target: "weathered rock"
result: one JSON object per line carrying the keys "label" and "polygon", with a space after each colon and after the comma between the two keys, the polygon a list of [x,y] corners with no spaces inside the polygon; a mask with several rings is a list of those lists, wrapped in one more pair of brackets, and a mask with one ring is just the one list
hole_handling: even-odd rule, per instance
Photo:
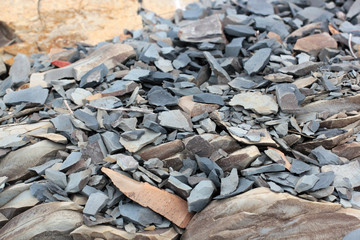
{"label": "weathered rock", "polygon": [[[340,239],[352,230],[359,228],[360,220],[360,211],[353,209],[343,209],[340,204],[312,202],[298,198],[286,193],[274,193],[265,188],[258,188],[229,199],[224,200],[214,201],[200,213],[193,217],[181,239],[216,239],[220,238],[235,239],[249,239],[253,238],[266,239],[292,238],[301,239],[316,239],[320,236],[327,239],[338,238]],[[289,223],[289,219],[296,221]],[[286,228],[283,227],[287,224]]]}
{"label": "weathered rock", "polygon": [[134,180],[121,174],[106,168],[102,168],[103,172],[110,177],[115,186],[119,188],[119,190],[131,199],[136,202],[143,206],[148,207],[154,211],[165,217],[180,227],[185,228],[192,217],[192,215],[187,210],[188,207],[186,201],[175,195],[162,190],[152,186],[147,183],[141,183]]}
{"label": "weathered rock", "polygon": [[[46,238],[47,239],[60,238],[64,239],[69,236],[69,233],[75,229],[78,225],[82,224],[82,218],[81,207],[74,203],[70,202],[56,202],[52,203],[47,203],[36,206],[15,217],[7,223],[4,227],[0,229],[0,238],[5,240],[16,239],[32,239],[39,238],[37,239]],[[26,236],[23,234],[26,233]]]}
{"label": "weathered rock", "polygon": [[235,168],[233,168],[228,176],[224,178],[221,178],[221,190],[220,195],[222,195],[222,196],[230,194],[236,190],[239,183],[239,181],[238,170]]}
{"label": "weathered rock", "polygon": [[156,146],[152,146],[145,148],[144,148],[138,152],[137,153],[142,159],[147,160],[154,158],[157,158],[161,160],[165,159],[174,155],[184,150],[185,148],[183,142],[180,140],[175,140],[170,142],[161,144]]}
{"label": "weathered rock", "polygon": [[303,51],[313,55],[317,55],[322,49],[327,48],[337,48],[337,42],[327,33],[322,33],[320,34],[316,34],[301,38],[297,40],[293,50],[296,50]]}
{"label": "weathered rock", "polygon": [[278,109],[278,106],[275,101],[270,95],[266,95],[256,92],[247,92],[245,93],[241,93],[234,96],[229,103],[229,105],[234,106],[238,106],[238,105],[242,106],[246,109],[249,109],[257,113],[265,115],[273,114],[277,113]]}
{"label": "weathered rock", "polygon": [[0,175],[9,177],[8,181],[13,181],[27,176],[31,172],[27,169],[42,164],[49,160],[53,159],[58,151],[65,148],[65,145],[57,144],[47,140],[44,140],[29,146],[19,149],[8,154],[5,158],[1,160],[0,165]]}
{"label": "weathered rock", "polygon": [[213,146],[206,140],[202,137],[200,136],[196,136],[192,138],[185,144],[186,151],[187,150],[193,154],[195,155],[195,154],[201,157],[210,157],[215,150]]}
{"label": "weathered rock", "polygon": [[4,96],[3,100],[6,105],[16,105],[22,103],[24,103],[32,105],[43,105],[45,102],[48,96],[48,90],[43,88],[39,86],[34,87],[22,90],[10,92]]}
{"label": "weathered rock", "polygon": [[276,94],[278,103],[280,107],[283,112],[295,112],[299,110],[299,105],[305,98],[306,97],[302,94],[300,92],[294,84],[287,84],[283,83],[285,84],[278,84],[276,87]]}
{"label": "weathered rock", "polygon": [[173,240],[177,239],[178,235],[174,228],[157,229],[153,231],[147,231],[139,232],[132,234],[130,234],[123,230],[110,226],[101,225],[89,227],[84,225],[81,226],[70,233],[70,234],[73,239],[91,239],[93,235],[106,240],[119,239],[126,239],[128,240],[136,238],[140,238],[146,240],[159,240],[166,239]]}
{"label": "weathered rock", "polygon": [[347,143],[340,145],[337,146],[331,150],[333,153],[340,157],[344,157],[350,160],[356,158],[360,156],[360,142],[354,142],[350,143]]}
{"label": "weathered rock", "polygon": [[191,95],[189,96],[185,96],[180,98],[178,104],[181,109],[192,117],[199,115],[206,112],[212,112],[218,109],[219,107],[219,105],[215,104],[208,104],[196,102],[193,100],[193,96]]}
{"label": "weathered rock", "polygon": [[242,170],[249,166],[255,159],[261,155],[259,149],[255,146],[250,146],[236,151],[230,154],[226,157],[218,160],[216,162],[223,170],[224,171],[228,171],[234,168],[239,169],[237,170]]}
{"label": "weathered rock", "polygon": [[222,24],[218,15],[212,15],[202,19],[190,22],[188,25],[184,26],[179,29],[178,35],[181,41],[190,42],[206,42],[221,43],[225,43],[226,39],[222,31]]}
{"label": "weathered rock", "polygon": [[229,74],[224,70],[213,56],[208,52],[205,52],[203,53],[207,60],[215,76],[217,76],[218,84],[225,84],[229,82],[231,80]]}
{"label": "weathered rock", "polygon": [[187,114],[179,110],[172,110],[170,111],[166,111],[159,113],[158,119],[161,126],[169,128],[176,129],[183,131],[193,131],[192,128],[192,124]]}
{"label": "weathered rock", "polygon": [[82,171],[70,174],[69,177],[68,183],[65,189],[66,192],[73,193],[80,192],[85,186],[89,180],[90,179],[91,171],[92,173],[91,169],[87,169]]}
{"label": "weathered rock", "polygon": [[208,180],[203,180],[195,186],[195,188],[191,191],[190,195],[187,199],[188,205],[188,211],[191,212],[199,212],[205,208],[207,204],[211,201],[211,198],[216,188],[212,181]]}
{"label": "weathered rock", "polygon": [[225,33],[231,36],[240,37],[245,37],[254,36],[256,32],[252,27],[244,25],[237,25],[229,24],[224,27],[224,29]]}
{"label": "weathered rock", "polygon": [[300,174],[310,170],[312,168],[309,165],[302,161],[301,160],[293,159],[290,170],[291,173]]}
{"label": "weathered rock", "polygon": [[360,165],[358,161],[352,161],[348,163],[343,165],[326,165],[321,167],[321,172],[327,172],[331,171],[334,172],[335,176],[333,186],[342,186],[343,184],[344,178],[348,178],[353,188],[360,186],[360,177],[358,173],[360,168]]}
{"label": "weathered rock", "polygon": [[241,174],[244,176],[254,175],[257,174],[271,172],[280,172],[285,170],[285,166],[281,164],[270,164],[265,166],[257,167],[247,168],[243,170],[241,170]]}
{"label": "weathered rock", "polygon": [[304,76],[311,72],[317,70],[322,64],[320,63],[312,62],[308,61],[310,62],[306,62],[296,65],[295,65],[284,67],[279,69],[279,72],[286,74],[290,74],[296,76],[300,76],[298,77]]}
{"label": "weathered rock", "polygon": [[46,179],[54,183],[58,186],[64,189],[67,185],[67,178],[65,174],[59,171],[49,168],[50,169],[46,169],[45,172]]}
{"label": "weathered rock", "polygon": [[147,93],[149,104],[151,104],[157,106],[176,106],[178,103],[178,99],[170,94],[169,92],[162,88],[157,86],[155,86]]}
{"label": "weathered rock", "polygon": [[144,129],[145,133],[137,140],[130,140],[130,141],[122,137],[120,138],[120,142],[124,147],[124,148],[130,152],[136,152],[143,148],[145,146],[155,141],[161,134],[162,133],[157,133],[150,130]]}
{"label": "weathered rock", "polygon": [[278,73],[274,74],[270,74],[265,76],[264,79],[268,80],[272,82],[280,83],[285,82],[292,82],[294,81],[293,76],[281,73]]}
{"label": "weathered rock", "polygon": [[130,141],[134,141],[139,139],[145,134],[145,130],[141,129],[134,129],[134,130],[123,132],[120,136],[126,140]]}
{"label": "weathered rock", "polygon": [[192,189],[191,187],[184,183],[179,180],[173,176],[170,176],[167,180],[165,186],[173,190],[176,194],[184,199],[188,198]]}
{"label": "weathered rock", "polygon": [[91,87],[93,88],[101,84],[105,79],[106,74],[108,73],[108,68],[104,65],[106,64],[99,64],[101,65],[97,66],[89,71],[81,77],[81,80],[79,86],[82,88],[87,88]]}
{"label": "weathered rock", "polygon": [[107,151],[109,154],[113,154],[119,152],[123,147],[120,143],[120,137],[119,135],[115,133],[110,131],[107,131],[103,133],[102,132],[101,136],[106,147]]}
{"label": "weathered rock", "polygon": [[270,57],[272,51],[271,48],[264,48],[262,49],[257,51],[249,60],[245,62],[244,67],[244,68],[249,75],[253,75],[256,73],[260,72],[266,65],[269,61]]}
{"label": "weathered rock", "polygon": [[321,146],[319,146],[311,151],[311,153],[315,155],[317,159],[321,166],[332,164],[341,164],[340,158],[335,154]]}
{"label": "weathered rock", "polygon": [[197,94],[193,95],[193,100],[194,102],[198,102],[208,104],[216,104],[221,106],[225,104],[224,103],[223,99],[219,96],[213,94],[207,93],[200,93],[202,94]]}
{"label": "weathered rock", "polygon": [[306,175],[300,178],[295,187],[295,191],[298,193],[301,193],[310,189],[313,188],[317,181],[319,181],[319,178],[314,174],[310,174],[312,175]]}
{"label": "weathered rock", "polygon": [[83,212],[84,214],[93,215],[93,216],[97,214],[98,212],[102,210],[102,209],[107,203],[109,199],[107,195],[99,191],[91,194],[90,195],[83,210]]}

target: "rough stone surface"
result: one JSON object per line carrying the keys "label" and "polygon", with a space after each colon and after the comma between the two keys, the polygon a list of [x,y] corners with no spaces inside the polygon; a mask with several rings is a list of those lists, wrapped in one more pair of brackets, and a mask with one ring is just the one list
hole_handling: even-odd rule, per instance
{"label": "rough stone surface", "polygon": [[35,105],[43,105],[45,102],[48,96],[48,90],[43,88],[39,86],[34,87],[22,90],[10,92],[4,96],[3,100],[6,105],[16,105],[22,103],[30,104]]}
{"label": "rough stone surface", "polygon": [[212,195],[216,189],[212,181],[208,180],[203,180],[195,186],[195,188],[191,191],[190,195],[187,199],[189,212],[199,212],[206,207],[206,206],[211,200]]}
{"label": "rough stone surface", "polygon": [[245,62],[244,67],[244,68],[249,75],[253,75],[253,74],[257,73],[263,69],[269,61],[272,50],[269,48],[263,48],[265,49],[258,50],[249,60]]}
{"label": "rough stone surface", "polygon": [[234,96],[229,103],[231,106],[235,106],[239,105],[245,107],[243,108],[252,110],[257,113],[265,115],[273,114],[277,112],[278,110],[278,106],[274,99],[269,95],[265,95],[260,93],[245,92],[247,93],[241,93]]}
{"label": "rough stone surface", "polygon": [[160,122],[159,122],[161,126],[169,128],[176,129],[184,131],[192,131],[192,124],[187,114],[179,110],[174,110],[170,111],[166,111],[159,113],[158,117]]}

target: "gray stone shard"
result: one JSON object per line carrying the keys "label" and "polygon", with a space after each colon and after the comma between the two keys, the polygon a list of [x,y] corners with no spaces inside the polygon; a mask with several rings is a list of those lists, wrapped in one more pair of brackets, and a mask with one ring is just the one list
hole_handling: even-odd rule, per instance
{"label": "gray stone shard", "polygon": [[186,67],[191,61],[191,60],[187,54],[186,53],[182,53],[172,62],[174,63],[172,63],[175,69],[180,69]]}
{"label": "gray stone shard", "polygon": [[68,170],[71,166],[73,166],[81,160],[82,154],[81,152],[72,152],[65,160],[62,164],[59,169],[60,171],[64,171]]}
{"label": "gray stone shard", "polygon": [[131,156],[126,155],[122,154],[118,154],[111,157],[115,157],[117,163],[123,171],[132,171],[137,169],[139,165],[138,161],[134,158]]}
{"label": "gray stone shard", "polygon": [[120,204],[119,207],[121,216],[125,219],[134,223],[145,227],[150,225],[153,224],[161,224],[162,222],[162,217],[158,214],[152,211],[151,209],[143,207],[138,204],[134,203],[129,203],[125,204]]}
{"label": "gray stone shard", "polygon": [[277,184],[271,181],[268,181],[270,182],[266,182],[269,184],[270,188],[273,192],[281,193],[285,191]]}
{"label": "gray stone shard", "polygon": [[43,105],[45,102],[48,96],[48,89],[44,89],[40,86],[38,85],[30,88],[17,91],[10,92],[3,97],[3,100],[5,104],[10,106],[15,105],[17,105],[23,103],[33,105]]}
{"label": "gray stone shard", "polygon": [[271,3],[270,3],[265,0],[252,0],[247,2],[247,9],[251,12],[255,14],[261,15],[265,16],[274,14],[274,9]]}
{"label": "gray stone shard", "polygon": [[18,53],[14,59],[14,62],[11,67],[9,71],[9,75],[11,76],[11,80],[13,84],[13,85],[18,86],[27,82],[28,82],[30,71],[30,63],[28,58],[26,55],[19,53]]}
{"label": "gray stone shard", "polygon": [[36,166],[28,169],[34,171],[39,175],[43,175],[45,174],[45,170],[52,167],[54,164],[62,162],[62,160],[60,159],[53,159],[55,160],[50,160],[41,165]]}
{"label": "gray stone shard", "polygon": [[236,190],[239,183],[239,179],[238,172],[236,168],[233,168],[228,176],[224,178],[221,178],[221,190],[220,195],[225,196],[223,195],[227,195],[235,191]]}
{"label": "gray stone shard", "polygon": [[317,174],[316,175],[319,179],[319,180],[314,186],[314,187],[310,190],[315,191],[329,187],[333,182],[335,178],[335,176],[334,172],[330,171],[329,172],[325,172]]}
{"label": "gray stone shard", "polygon": [[65,174],[62,172],[49,168],[45,170],[45,175],[48,180],[54,183],[63,189],[67,186],[67,179],[66,174]]}
{"label": "gray stone shard", "polygon": [[76,193],[81,191],[87,183],[89,180],[92,172],[90,168],[86,170],[70,174],[69,176],[68,183],[65,189],[66,192],[71,193]]}
{"label": "gray stone shard", "polygon": [[281,84],[277,84],[276,87],[276,95],[278,103],[280,107],[283,112],[295,112],[300,110],[300,106],[299,105],[305,98],[305,96],[300,92],[296,86],[296,85],[288,83],[283,83]]}
{"label": "gray stone shard", "polygon": [[262,173],[271,172],[278,172],[283,171],[285,170],[285,166],[282,164],[271,164],[267,165],[259,167],[248,168],[240,171],[243,176],[248,176]]}
{"label": "gray stone shard", "polygon": [[196,102],[210,104],[216,104],[221,105],[221,106],[225,104],[224,101],[221,96],[216,95],[209,93],[199,93],[201,94],[197,94],[193,95],[193,101]]}
{"label": "gray stone shard", "polygon": [[220,177],[224,176],[223,175],[223,170],[213,161],[206,157],[200,157],[197,155],[195,155],[195,156],[199,169],[203,172],[207,174],[210,174],[211,171],[215,169],[217,171],[217,175]]}
{"label": "gray stone shard", "polygon": [[337,155],[333,153],[329,150],[325,149],[323,146],[319,146],[311,151],[312,154],[315,155],[318,161],[321,166],[333,164],[333,165],[337,165],[342,163],[340,159]]}
{"label": "gray stone shard", "polygon": [[121,137],[129,141],[134,141],[139,139],[145,134],[145,130],[141,129],[134,129],[136,130],[127,131],[121,134]]}
{"label": "gray stone shard", "polygon": [[203,53],[209,63],[212,70],[214,74],[217,78],[219,84],[226,84],[231,81],[231,79],[228,73],[224,70],[213,56],[208,52],[205,52]]}
{"label": "gray stone shard", "polygon": [[83,213],[85,214],[94,216],[95,215],[104,208],[107,203],[109,199],[107,195],[102,192],[99,191],[91,194],[90,195],[87,201],[84,210],[83,208]]}
{"label": "gray stone shard", "polygon": [[271,53],[272,52],[271,48],[265,48],[258,50],[250,59],[245,62],[244,67],[244,68],[249,75],[253,75],[259,72],[264,69],[264,68],[267,64],[269,61]]}
{"label": "gray stone shard", "polygon": [[310,170],[312,168],[309,165],[302,161],[301,160],[293,159],[292,164],[290,170],[291,173],[300,174]]}
{"label": "gray stone shard", "polygon": [[120,137],[117,133],[109,131],[107,131],[103,133],[102,132],[101,136],[108,152],[109,154],[113,154],[118,152],[122,150],[123,148],[123,146],[119,143]]}
{"label": "gray stone shard", "polygon": [[359,161],[355,160],[343,165],[326,165],[321,167],[321,172],[327,172],[331,171],[334,172],[335,176],[334,183],[333,181],[333,186],[338,187],[338,186],[342,186],[345,184],[343,184],[345,179],[348,179],[353,188],[360,186],[360,174],[359,176],[360,166]]}
{"label": "gray stone shard", "polygon": [[187,131],[191,132],[193,131],[192,126],[193,128],[190,118],[186,113],[179,110],[173,110],[169,111],[166,111],[160,112],[158,117],[160,125],[164,127],[175,129],[183,131]]}
{"label": "gray stone shard", "polygon": [[[346,235],[344,237],[342,240],[358,240],[360,235],[360,228],[357,229],[350,232]],[[360,9],[360,5],[359,3],[359,7]]]}
{"label": "gray stone shard", "polygon": [[211,200],[211,198],[216,188],[212,181],[208,180],[203,180],[195,186],[195,188],[191,191],[190,195],[187,199],[188,205],[188,211],[191,212],[199,212],[206,207],[206,206]]}
{"label": "gray stone shard", "polygon": [[150,72],[149,70],[141,69],[133,69],[125,76],[124,76],[122,80],[131,81],[139,81],[146,78],[150,76]]}
{"label": "gray stone shard", "polygon": [[157,44],[149,44],[149,46],[140,54],[139,59],[140,60],[146,63],[154,62],[154,61],[158,60],[160,56],[159,57],[158,46],[155,45]]}
{"label": "gray stone shard", "polygon": [[191,187],[184,183],[179,180],[173,176],[170,176],[167,180],[166,184],[164,185],[174,191],[176,194],[185,199],[188,198],[192,189]]}
{"label": "gray stone shard", "polygon": [[235,57],[239,56],[242,46],[243,40],[244,42],[245,37],[241,37],[239,38],[234,38],[230,43],[226,45],[225,52],[225,56],[228,57]]}
{"label": "gray stone shard", "polygon": [[313,175],[306,175],[300,178],[295,187],[295,191],[298,193],[301,193],[309,190],[313,187],[319,179],[315,174],[311,174]]}
{"label": "gray stone shard", "polygon": [[256,32],[252,27],[245,25],[237,25],[229,24],[224,27],[224,31],[229,35],[237,37],[245,37],[254,36]]}
{"label": "gray stone shard", "polygon": [[108,74],[108,68],[104,65],[106,64],[100,64],[100,65],[94,68],[81,77],[80,86],[82,88],[93,88],[101,84],[105,79],[107,72]]}
{"label": "gray stone shard", "polygon": [[86,126],[91,129],[96,131],[97,130],[99,129],[99,124],[96,118],[96,116],[85,111],[80,109],[79,109],[74,112],[74,116],[78,119],[85,123]]}
{"label": "gray stone shard", "polygon": [[248,190],[253,186],[254,182],[246,178],[241,177],[240,179],[239,177],[239,183],[237,189],[233,192],[229,194],[225,195],[219,195],[215,197],[213,198],[217,200],[219,199],[223,199],[235,196]]}
{"label": "gray stone shard", "polygon": [[154,86],[148,93],[147,95],[149,103],[149,104],[157,106],[175,106],[178,104],[178,100],[177,97],[172,96],[168,91],[158,86]]}
{"label": "gray stone shard", "polygon": [[278,71],[285,74],[289,74],[300,77],[303,76],[307,75],[309,73],[318,69],[322,64],[323,63],[318,63],[309,61],[307,62],[306,62],[296,65],[287,66],[279,69]]}

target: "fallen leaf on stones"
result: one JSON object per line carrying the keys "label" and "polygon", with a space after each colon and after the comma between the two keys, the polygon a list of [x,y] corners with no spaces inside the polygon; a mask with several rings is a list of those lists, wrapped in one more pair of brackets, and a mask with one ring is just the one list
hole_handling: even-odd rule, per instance
{"label": "fallen leaf on stones", "polygon": [[165,217],[181,228],[185,228],[190,220],[194,214],[189,213],[188,210],[187,202],[176,195],[167,192],[167,191],[159,189],[147,183],[138,182],[132,179],[114,171],[106,168],[102,168],[102,170],[112,181],[117,188],[128,197],[134,201],[145,207],[147,207]]}

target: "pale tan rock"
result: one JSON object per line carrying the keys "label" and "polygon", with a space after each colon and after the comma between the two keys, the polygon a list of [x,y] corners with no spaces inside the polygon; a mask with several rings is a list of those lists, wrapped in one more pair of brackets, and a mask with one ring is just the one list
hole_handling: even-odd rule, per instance
{"label": "pale tan rock", "polygon": [[195,215],[189,224],[181,239],[184,240],[195,239],[193,240],[202,239],[212,240],[219,239],[235,239],[239,240],[256,239],[284,239],[310,240],[342,239],[347,233],[360,227],[360,210],[342,208],[340,204],[313,202],[298,198],[286,193],[275,193],[266,188],[257,188],[243,194],[227,199],[214,201],[201,212]]}
{"label": "pale tan rock", "polygon": [[316,29],[321,29],[322,24],[321,22],[318,22],[314,23],[308,24],[292,32],[287,38],[293,38],[295,37],[300,38],[305,35],[303,34],[306,33],[311,32]]}
{"label": "pale tan rock", "polygon": [[39,203],[38,199],[32,195],[31,191],[30,190],[26,190],[21,193],[0,208],[0,213],[2,213],[6,218],[10,219],[27,209],[32,207]]}
{"label": "pale tan rock", "polygon": [[219,105],[215,104],[208,104],[195,102],[192,100],[193,96],[192,95],[188,95],[180,98],[178,104],[181,109],[185,112],[189,114],[191,117],[199,115],[205,112],[212,112],[218,109],[219,107]]}
{"label": "pale tan rock", "polygon": [[4,205],[17,196],[30,188],[31,184],[21,183],[7,187],[3,192],[0,193],[0,207],[4,206]]}
{"label": "pale tan rock", "polygon": [[126,232],[126,231],[114,227],[101,225],[89,227],[84,225],[70,233],[71,237],[75,240],[92,240],[95,236],[102,239],[107,240],[131,240],[135,239],[148,240],[174,240],[178,238],[178,233],[172,228],[161,229],[150,231],[146,231],[135,233],[136,234]]}
{"label": "pale tan rock", "polygon": [[6,138],[14,135],[19,136],[26,136],[30,134],[37,133],[46,133],[49,128],[53,128],[53,126],[51,122],[47,121],[42,121],[37,123],[31,124],[17,124],[5,126],[0,128],[0,139]]}
{"label": "pale tan rock", "polygon": [[360,142],[353,142],[351,143],[346,143],[339,145],[332,149],[332,152],[339,156],[340,157],[344,157],[350,160],[360,156]]}
{"label": "pale tan rock", "polygon": [[278,105],[272,96],[263,94],[259,92],[244,92],[246,93],[241,93],[234,96],[229,103],[229,105],[234,106],[242,106],[246,109],[250,109],[256,113],[264,115],[274,114],[277,113],[278,109]]}
{"label": "pale tan rock", "polygon": [[360,120],[360,114],[356,115],[342,118],[331,119],[327,119],[321,122],[320,123],[320,127],[323,128],[342,128],[359,120]]}
{"label": "pale tan rock", "polygon": [[136,152],[143,148],[145,146],[155,141],[161,134],[147,129],[145,129],[145,133],[137,140],[131,141],[126,139],[122,137],[120,138],[120,142],[125,148],[127,150],[130,152]]}
{"label": "pale tan rock", "polygon": [[216,150],[221,149],[230,154],[231,153],[240,149],[241,149],[240,145],[239,144],[235,139],[228,135],[222,136],[217,135],[216,137],[208,141],[210,142],[210,143]]}
{"label": "pale tan rock", "polygon": [[336,40],[331,37],[328,33],[322,33],[320,34],[315,34],[304,37],[297,40],[295,45],[293,49],[295,50],[302,51],[306,52],[310,54],[316,55],[324,48],[332,48],[336,49],[337,48],[337,44]]}
{"label": "pale tan rock", "polygon": [[303,88],[309,86],[318,80],[316,79],[318,78],[316,78],[312,76],[310,76],[306,77],[297,79],[292,83],[297,86],[298,89]]}
{"label": "pale tan rock", "polygon": [[42,133],[40,134],[31,134],[32,136],[40,138],[44,138],[56,143],[65,144],[67,144],[67,138],[60,134],[52,133]]}
{"label": "pale tan rock", "polygon": [[255,159],[261,155],[260,151],[257,147],[253,145],[254,146],[249,146],[242,149],[236,151],[230,154],[226,157],[216,161],[216,162],[223,170],[224,171],[229,171],[233,168],[237,168],[238,170],[242,170],[244,169],[252,163]]}
{"label": "pale tan rock", "polygon": [[151,158],[158,158],[161,160],[165,159],[174,155],[184,150],[185,148],[184,143],[183,145],[182,141],[177,139],[173,141],[161,144],[156,146],[152,146],[144,148],[138,152],[137,153],[142,159],[147,160]]}
{"label": "pale tan rock", "polygon": [[147,207],[168,219],[181,228],[185,228],[190,220],[194,214],[188,212],[188,207],[187,202],[178,196],[170,193],[166,191],[153,186],[147,183],[138,182],[122,174],[109,169],[103,167],[101,170],[107,175],[118,189],[125,195],[134,201],[145,207]]}
{"label": "pale tan rock", "polygon": [[43,140],[32,145],[24,147],[18,150],[9,153],[5,158],[0,161],[0,175],[9,177],[8,181],[16,180],[26,176],[31,172],[27,169],[44,163],[48,160],[53,159],[58,151],[64,149],[65,145],[54,143],[47,140]]}
{"label": "pale tan rock", "polygon": [[71,202],[56,202],[52,203],[45,203],[34,207],[11,219],[4,227],[0,229],[0,239],[5,240],[25,240],[34,238],[39,239],[58,239],[69,235],[69,233],[82,224],[82,208],[76,204]]}

